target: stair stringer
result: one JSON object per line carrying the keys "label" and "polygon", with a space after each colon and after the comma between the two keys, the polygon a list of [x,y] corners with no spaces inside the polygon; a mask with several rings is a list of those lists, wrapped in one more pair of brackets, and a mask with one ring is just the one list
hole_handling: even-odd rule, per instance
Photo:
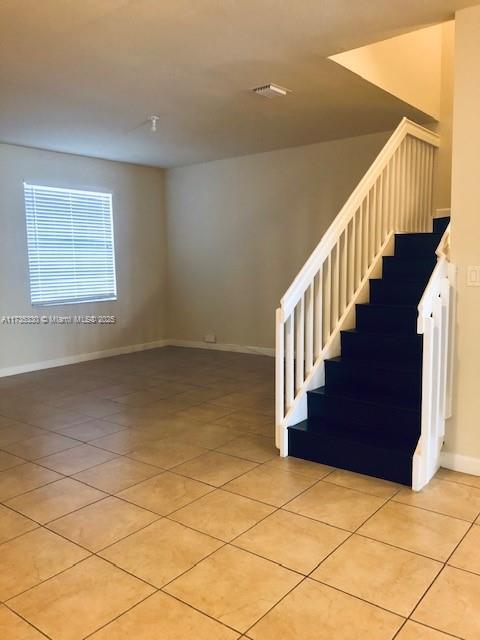
{"label": "stair stringer", "polygon": [[390,231],[362,280],[331,335],[317,359],[300,392],[285,417],[283,424],[277,425],[276,440],[276,445],[280,450],[280,457],[288,457],[288,428],[308,418],[307,399],[307,392],[324,385],[325,381],[325,360],[340,355],[340,340],[342,331],[354,328],[356,323],[355,312],[356,304],[364,303],[369,301],[369,282],[371,278],[379,278],[382,274],[382,257],[387,256],[393,256],[395,248],[395,231]]}

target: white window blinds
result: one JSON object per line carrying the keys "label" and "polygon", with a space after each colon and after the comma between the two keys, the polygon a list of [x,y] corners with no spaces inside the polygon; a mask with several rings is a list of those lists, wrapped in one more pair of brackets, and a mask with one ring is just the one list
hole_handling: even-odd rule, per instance
{"label": "white window blinds", "polygon": [[40,186],[24,183],[24,191],[26,212],[31,301],[33,305],[45,305],[117,299],[116,286],[111,194]]}

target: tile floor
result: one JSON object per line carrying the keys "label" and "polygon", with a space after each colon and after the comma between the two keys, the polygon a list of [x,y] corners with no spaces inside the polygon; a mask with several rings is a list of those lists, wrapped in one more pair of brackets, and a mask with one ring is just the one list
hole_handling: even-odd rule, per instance
{"label": "tile floor", "polygon": [[420,495],[393,484],[294,459],[280,460],[273,443],[273,360],[264,357],[170,348],[0,379],[0,639],[5,640],[128,640],[233,640],[241,638],[256,640],[437,640],[480,639],[480,478],[443,470]]}

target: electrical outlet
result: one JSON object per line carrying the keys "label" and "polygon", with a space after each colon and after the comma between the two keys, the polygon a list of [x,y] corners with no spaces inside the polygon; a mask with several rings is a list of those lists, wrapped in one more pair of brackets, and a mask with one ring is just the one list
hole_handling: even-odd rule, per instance
{"label": "electrical outlet", "polygon": [[467,269],[467,286],[473,286],[480,287],[480,266],[469,266]]}
{"label": "electrical outlet", "polygon": [[216,343],[216,335],[213,333],[209,333],[204,336],[204,341],[207,343]]}

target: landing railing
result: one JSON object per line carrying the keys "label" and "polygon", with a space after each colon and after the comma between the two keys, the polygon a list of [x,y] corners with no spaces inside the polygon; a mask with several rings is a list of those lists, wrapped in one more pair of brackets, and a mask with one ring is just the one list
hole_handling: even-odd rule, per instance
{"label": "landing railing", "polygon": [[372,265],[394,232],[431,231],[432,195],[435,150],[438,145],[438,135],[404,118],[401,122],[337,216],[283,297],[276,313],[276,441],[282,456],[288,455],[287,427],[307,417],[306,392],[322,382],[324,358],[331,356],[332,348],[347,317],[351,314],[360,291],[364,288]]}
{"label": "landing railing", "polygon": [[452,371],[453,349],[454,312],[453,295],[455,284],[455,270],[450,261],[450,224],[444,233],[436,252],[438,260],[418,307],[418,333],[423,335],[422,394],[421,423],[421,435],[413,459],[412,488],[418,491],[427,484],[437,471],[440,463],[440,454],[445,433],[445,420],[451,416]]}

